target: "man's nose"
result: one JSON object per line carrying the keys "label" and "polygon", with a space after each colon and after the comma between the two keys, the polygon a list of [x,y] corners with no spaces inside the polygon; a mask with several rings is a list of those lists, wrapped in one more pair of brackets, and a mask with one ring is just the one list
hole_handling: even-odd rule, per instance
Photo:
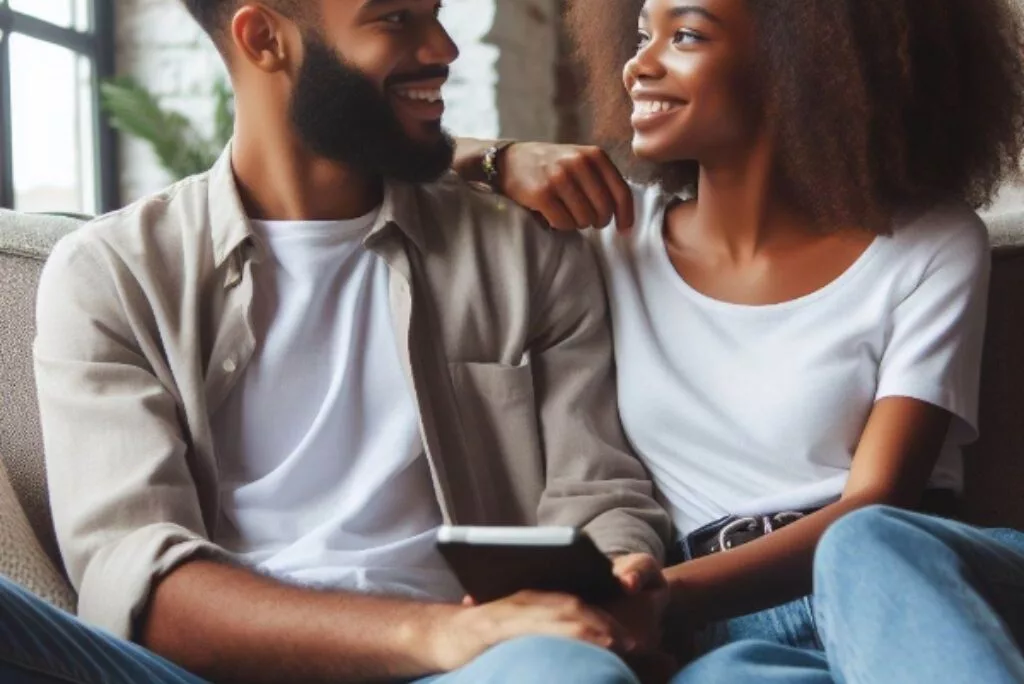
{"label": "man's nose", "polygon": [[423,43],[418,53],[419,60],[422,64],[433,65],[451,65],[460,55],[458,48],[445,28],[436,20],[427,30]]}

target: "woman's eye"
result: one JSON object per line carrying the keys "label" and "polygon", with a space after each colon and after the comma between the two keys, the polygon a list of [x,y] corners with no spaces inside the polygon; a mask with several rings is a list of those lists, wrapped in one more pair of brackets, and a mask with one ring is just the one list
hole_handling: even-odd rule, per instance
{"label": "woman's eye", "polygon": [[687,30],[683,29],[676,32],[673,38],[673,43],[677,45],[690,45],[698,43],[704,40],[703,36],[691,30]]}
{"label": "woman's eye", "polygon": [[650,40],[650,36],[646,33],[641,31],[637,35],[637,47],[640,48],[647,44]]}

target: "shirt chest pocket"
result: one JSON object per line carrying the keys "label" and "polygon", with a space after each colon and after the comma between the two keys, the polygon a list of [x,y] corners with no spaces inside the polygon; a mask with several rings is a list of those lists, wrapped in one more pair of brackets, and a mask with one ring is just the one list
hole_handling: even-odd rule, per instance
{"label": "shirt chest pocket", "polygon": [[450,363],[449,367],[455,392],[463,435],[474,474],[473,478],[487,511],[488,524],[535,524],[537,508],[545,481],[545,472],[538,418],[532,366],[528,358],[521,365],[514,366],[492,363]]}

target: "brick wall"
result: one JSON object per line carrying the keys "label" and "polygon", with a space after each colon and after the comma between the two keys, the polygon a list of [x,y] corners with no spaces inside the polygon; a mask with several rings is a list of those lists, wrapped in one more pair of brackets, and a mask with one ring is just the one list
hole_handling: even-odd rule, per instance
{"label": "brick wall", "polygon": [[[164,104],[188,116],[201,131],[209,134],[213,119],[213,100],[211,94],[216,78],[227,78],[222,62],[208,38],[176,0],[117,0],[117,61],[119,73],[132,75],[160,97]],[[122,137],[121,148],[121,183],[122,199],[128,202],[164,187],[171,180],[162,170],[146,146],[134,140]]]}
{"label": "brick wall", "polygon": [[[462,50],[446,92],[449,108],[445,123],[455,134],[482,137],[514,137],[522,139],[577,141],[586,136],[586,115],[580,109],[578,73],[569,58],[567,45],[559,30],[560,0],[447,0],[443,21]],[[121,71],[135,76],[162,97],[167,105],[189,116],[201,130],[208,131],[212,121],[211,90],[216,79],[227,76],[213,46],[176,0],[117,0],[118,65]],[[164,187],[169,181],[145,146],[127,139],[122,144],[122,194],[127,201]],[[996,206],[999,211],[1024,205],[1024,183],[1016,182],[1006,189]]]}
{"label": "brick wall", "polygon": [[[442,20],[462,50],[445,95],[448,103],[446,125],[456,135],[547,140],[571,140],[579,126],[573,102],[574,83],[565,65],[565,47],[559,38],[560,0],[447,0]],[[204,132],[211,127],[213,102],[210,93],[216,79],[225,77],[224,69],[210,41],[175,0],[117,0],[118,69],[133,76],[153,90],[170,107],[187,115]],[[122,145],[122,196],[127,202],[165,186],[169,181],[145,145],[126,139]]]}

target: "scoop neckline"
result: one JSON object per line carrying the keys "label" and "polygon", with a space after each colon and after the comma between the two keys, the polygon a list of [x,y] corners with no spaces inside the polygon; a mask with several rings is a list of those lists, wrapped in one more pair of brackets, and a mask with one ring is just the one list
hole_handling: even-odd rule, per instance
{"label": "scoop neckline", "polygon": [[675,268],[668,253],[665,237],[665,223],[671,198],[663,197],[654,219],[655,228],[654,241],[658,260],[678,289],[689,298],[704,306],[734,313],[772,313],[785,311],[806,306],[839,290],[867,266],[881,247],[883,236],[876,236],[860,256],[845,270],[835,278],[818,289],[804,295],[784,301],[770,304],[743,304],[717,299],[698,290],[689,283]]}

